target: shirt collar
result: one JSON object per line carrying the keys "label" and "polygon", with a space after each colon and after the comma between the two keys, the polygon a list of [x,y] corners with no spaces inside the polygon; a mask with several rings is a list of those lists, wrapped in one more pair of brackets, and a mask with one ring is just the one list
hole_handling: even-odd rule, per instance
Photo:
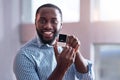
{"label": "shirt collar", "polygon": [[38,35],[37,35],[36,39],[37,37],[37,41],[38,47],[46,46],[47,47],[54,47],[51,45],[42,43]]}

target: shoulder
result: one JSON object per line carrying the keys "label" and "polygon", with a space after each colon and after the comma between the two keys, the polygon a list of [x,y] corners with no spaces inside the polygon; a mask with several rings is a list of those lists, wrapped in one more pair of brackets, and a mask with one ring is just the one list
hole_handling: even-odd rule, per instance
{"label": "shoulder", "polygon": [[20,48],[17,50],[16,58],[17,57],[18,58],[22,56],[28,57],[29,58],[33,58],[31,57],[37,54],[36,52],[39,50],[36,38],[33,39],[26,43]]}
{"label": "shoulder", "polygon": [[29,53],[35,51],[35,49],[38,49],[38,46],[37,39],[35,38],[29,41],[23,45],[22,46],[18,51],[18,53],[21,52],[27,53],[25,52]]}
{"label": "shoulder", "polygon": [[23,45],[22,46],[20,49],[24,49],[32,47],[38,47],[37,39],[35,38],[31,39],[31,40],[27,42]]}

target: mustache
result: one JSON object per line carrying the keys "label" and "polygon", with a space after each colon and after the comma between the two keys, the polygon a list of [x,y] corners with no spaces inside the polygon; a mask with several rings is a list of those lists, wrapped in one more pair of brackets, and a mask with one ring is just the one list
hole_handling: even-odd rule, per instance
{"label": "mustache", "polygon": [[51,29],[44,29],[40,31],[43,32],[50,32],[54,33],[55,31]]}

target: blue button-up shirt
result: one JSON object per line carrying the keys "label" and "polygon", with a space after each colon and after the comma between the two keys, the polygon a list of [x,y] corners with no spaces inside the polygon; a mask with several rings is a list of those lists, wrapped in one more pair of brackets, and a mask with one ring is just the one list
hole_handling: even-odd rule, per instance
{"label": "blue button-up shirt", "polygon": [[[21,48],[20,49],[19,51],[18,49],[18,53],[15,58],[14,63],[14,72],[17,79],[18,80],[47,80],[50,75],[54,70],[57,64],[54,52],[54,50],[53,46],[42,44],[38,38],[36,38],[32,40],[27,43]],[[82,80],[93,80],[93,74],[92,65],[89,61],[88,68],[88,72],[83,74],[78,72],[76,69],[74,64],[71,65],[68,70],[65,74],[63,80],[77,80],[75,79]],[[58,47],[58,51],[60,52],[62,51],[62,47]]]}

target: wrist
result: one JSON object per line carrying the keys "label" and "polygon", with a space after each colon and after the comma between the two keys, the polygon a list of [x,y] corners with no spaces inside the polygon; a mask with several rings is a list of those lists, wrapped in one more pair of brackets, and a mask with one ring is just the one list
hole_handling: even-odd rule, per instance
{"label": "wrist", "polygon": [[68,67],[63,64],[62,66],[61,64],[56,66],[56,70],[61,74],[65,74],[66,70],[67,72]]}

